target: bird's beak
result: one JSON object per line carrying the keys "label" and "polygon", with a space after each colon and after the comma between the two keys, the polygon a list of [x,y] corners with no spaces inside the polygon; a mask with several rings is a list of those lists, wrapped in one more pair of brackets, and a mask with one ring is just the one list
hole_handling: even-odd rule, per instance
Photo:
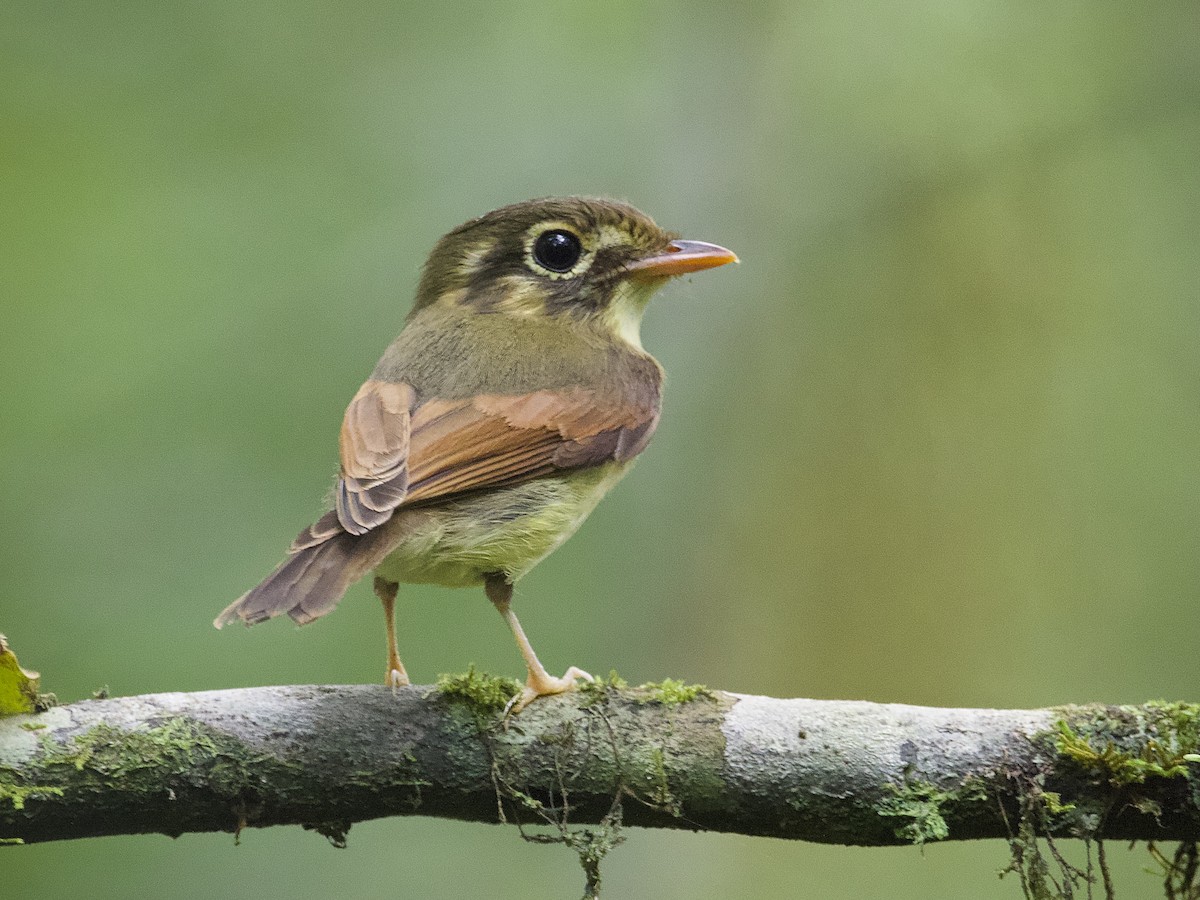
{"label": "bird's beak", "polygon": [[737,255],[731,251],[718,245],[699,241],[675,240],[670,243],[665,252],[639,260],[627,266],[627,270],[637,278],[655,278],[675,276],[720,266],[739,261]]}

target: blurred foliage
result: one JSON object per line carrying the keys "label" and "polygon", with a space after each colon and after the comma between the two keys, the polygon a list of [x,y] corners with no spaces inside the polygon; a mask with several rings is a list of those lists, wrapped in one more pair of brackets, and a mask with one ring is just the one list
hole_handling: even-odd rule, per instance
{"label": "blurred foliage", "polygon": [[[650,452],[579,534],[520,586],[516,606],[548,665],[619,671],[633,682],[674,677],[740,691],[953,705],[1015,705],[1195,697],[1200,581],[1200,166],[1200,17],[1194,4],[783,3],[429,4],[215,3],[9,3],[0,22],[0,370],[5,398],[0,423],[0,625],[62,699],[83,698],[104,682],[116,693],[382,679],[383,629],[368,585],[356,586],[338,613],[303,631],[282,623],[218,634],[210,618],[269,569],[295,532],[318,513],[333,470],[340,411],[403,320],[421,262],[439,233],[490,207],[531,196],[582,192],[627,198],[685,236],[728,244],[745,262],[668,290],[649,312],[643,339],[671,373],[664,420]],[[522,845],[514,832],[423,819],[357,826],[341,853],[296,829],[213,837],[111,839],[3,852],[4,897],[107,896],[568,896],[579,887],[575,855]],[[637,833],[605,863],[611,896],[1014,897],[1002,844],[852,851],[723,836]],[[401,596],[402,652],[416,681],[467,667],[519,675],[519,657],[481,592],[412,588]],[[1160,894],[1133,854],[1113,853],[1122,898]]]}

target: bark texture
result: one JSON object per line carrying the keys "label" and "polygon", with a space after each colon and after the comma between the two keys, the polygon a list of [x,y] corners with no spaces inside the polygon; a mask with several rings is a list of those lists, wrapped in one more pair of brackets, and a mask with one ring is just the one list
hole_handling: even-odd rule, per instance
{"label": "bark texture", "polygon": [[1038,833],[1081,837],[1192,841],[1200,837],[1200,709],[1189,704],[1018,710],[941,709],[854,702],[778,699],[684,690],[671,683],[637,689],[607,685],[537,701],[516,716],[503,716],[503,694],[488,695],[485,677],[463,687],[291,686],[92,700],[0,720],[0,840],[16,843],[147,832],[233,831],[249,826],[305,824],[340,842],[352,822],[395,814],[558,825],[621,821],[638,826],[713,830],[843,844],[880,845]]}

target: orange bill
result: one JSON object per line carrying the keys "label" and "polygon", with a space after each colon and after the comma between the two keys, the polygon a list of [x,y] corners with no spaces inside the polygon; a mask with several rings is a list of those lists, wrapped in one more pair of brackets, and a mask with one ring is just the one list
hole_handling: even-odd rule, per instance
{"label": "orange bill", "polygon": [[737,255],[731,251],[718,245],[700,241],[676,240],[671,242],[665,252],[634,262],[627,267],[628,271],[639,277],[654,278],[675,276],[721,266],[730,263],[739,262]]}

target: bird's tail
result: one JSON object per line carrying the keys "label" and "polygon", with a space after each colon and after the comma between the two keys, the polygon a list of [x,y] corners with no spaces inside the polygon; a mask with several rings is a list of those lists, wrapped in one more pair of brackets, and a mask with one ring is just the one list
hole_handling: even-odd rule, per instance
{"label": "bird's tail", "polygon": [[285,613],[299,624],[306,624],[333,610],[349,587],[376,563],[371,546],[374,542],[366,535],[359,537],[340,531],[332,536],[306,545],[299,539],[283,562],[257,586],[236,600],[220,613],[213,624],[218,628],[237,619],[250,626]]}

